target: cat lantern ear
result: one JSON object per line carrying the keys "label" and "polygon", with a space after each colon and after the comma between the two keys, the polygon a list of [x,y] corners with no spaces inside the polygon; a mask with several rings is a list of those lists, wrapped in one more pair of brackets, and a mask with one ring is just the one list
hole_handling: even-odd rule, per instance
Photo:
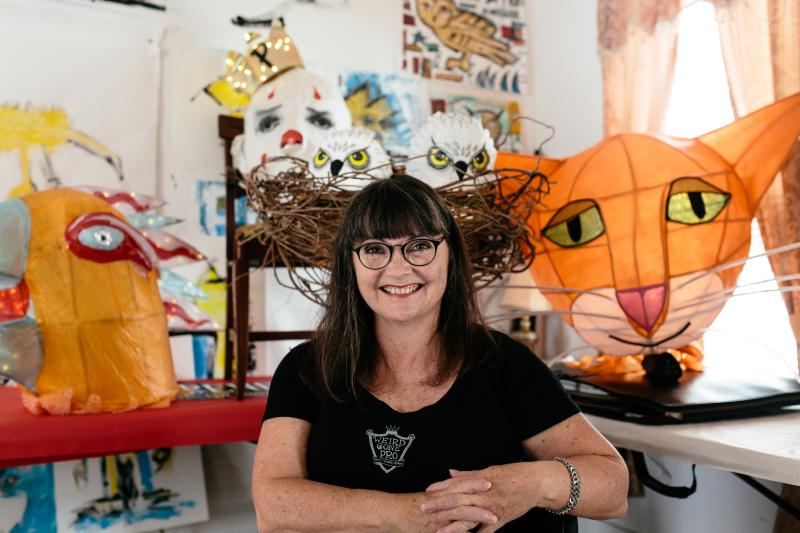
{"label": "cat lantern ear", "polygon": [[754,212],[766,190],[787,160],[800,135],[800,92],[747,115],[726,126],[701,136],[697,139],[717,152],[730,164],[741,180],[748,196],[749,204]]}

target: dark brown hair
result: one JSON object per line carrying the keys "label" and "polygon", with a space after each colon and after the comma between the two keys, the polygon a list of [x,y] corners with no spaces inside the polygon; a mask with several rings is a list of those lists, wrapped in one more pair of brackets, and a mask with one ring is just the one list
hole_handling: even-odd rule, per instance
{"label": "dark brown hair", "polygon": [[338,401],[345,401],[357,397],[357,383],[369,384],[376,371],[378,351],[374,328],[374,314],[362,297],[357,286],[352,249],[356,244],[368,239],[389,239],[422,235],[433,236],[442,235],[448,242],[449,256],[446,286],[441,304],[437,330],[442,351],[438,378],[443,379],[458,369],[461,374],[480,365],[487,357],[493,340],[483,321],[477,302],[464,240],[452,214],[443,200],[431,187],[408,175],[395,175],[390,178],[374,182],[355,195],[347,207],[337,230],[332,253],[330,287],[323,316],[312,340],[314,355],[311,383],[322,395]]}

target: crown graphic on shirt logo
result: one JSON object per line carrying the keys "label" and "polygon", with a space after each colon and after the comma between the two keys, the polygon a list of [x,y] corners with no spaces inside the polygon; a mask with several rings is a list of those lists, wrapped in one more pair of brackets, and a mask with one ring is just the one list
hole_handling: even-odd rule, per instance
{"label": "crown graphic on shirt logo", "polygon": [[390,426],[386,426],[387,432],[387,434],[397,434],[399,430],[399,426],[394,426],[388,425]]}

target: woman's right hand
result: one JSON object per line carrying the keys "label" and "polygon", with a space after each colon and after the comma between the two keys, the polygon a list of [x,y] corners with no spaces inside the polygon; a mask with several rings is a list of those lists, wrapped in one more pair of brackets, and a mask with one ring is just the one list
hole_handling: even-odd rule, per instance
{"label": "woman's right hand", "polygon": [[[428,492],[397,495],[399,499],[396,512],[392,513],[393,531],[408,532],[456,533],[469,531],[480,524],[496,524],[498,519],[491,511],[475,505],[464,505],[441,511],[433,512],[427,512],[422,509],[424,504],[441,496],[439,491]],[[458,480],[446,489],[449,494],[456,492],[464,494],[479,494],[487,491],[491,488],[491,484],[488,480],[463,478]]]}

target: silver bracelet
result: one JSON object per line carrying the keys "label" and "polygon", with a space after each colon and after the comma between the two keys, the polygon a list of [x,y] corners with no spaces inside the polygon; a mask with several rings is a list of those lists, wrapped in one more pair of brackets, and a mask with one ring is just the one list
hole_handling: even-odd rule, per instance
{"label": "silver bracelet", "polygon": [[564,515],[572,511],[576,506],[580,498],[580,477],[577,471],[571,462],[564,458],[560,457],[555,457],[553,460],[562,464],[567,470],[570,476],[571,482],[571,487],[569,501],[561,508],[556,510],[546,509],[550,512],[557,515]]}

